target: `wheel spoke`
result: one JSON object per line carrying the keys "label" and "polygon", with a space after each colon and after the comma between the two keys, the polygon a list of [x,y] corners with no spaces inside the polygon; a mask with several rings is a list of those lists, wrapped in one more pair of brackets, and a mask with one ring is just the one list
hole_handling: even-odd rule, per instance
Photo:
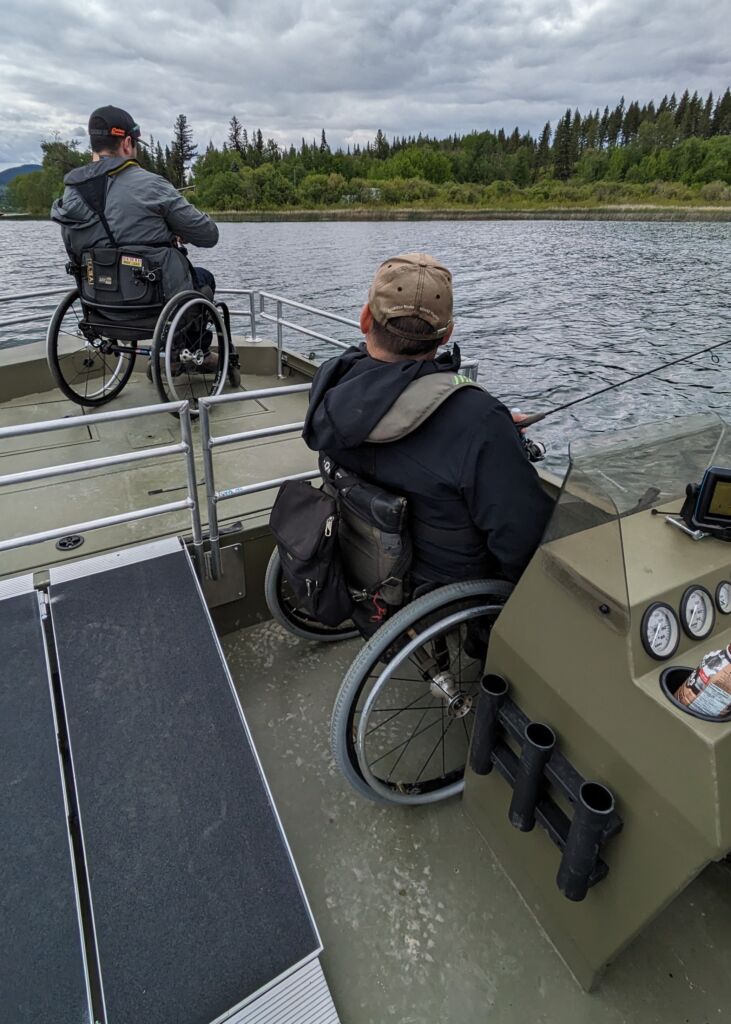
{"label": "wheel spoke", "polygon": [[407,739],[399,743],[372,762],[369,762],[369,767],[371,767],[388,756],[411,742],[413,739],[427,731],[435,725],[439,725],[441,720],[437,719],[435,721],[417,732],[413,732]]}
{"label": "wheel spoke", "polygon": [[[418,710],[411,707],[416,701],[420,700],[424,697],[429,695],[429,691],[426,691],[426,693],[420,694],[408,705],[405,708],[395,709],[395,713],[393,714],[387,719],[380,723],[369,731],[366,736],[370,735],[391,721],[404,711],[411,710]],[[425,713],[430,710],[435,710],[437,706],[433,704],[423,709]],[[372,713],[377,713],[383,710],[392,710],[390,709],[382,709],[374,708]]]}
{"label": "wheel spoke", "polygon": [[437,749],[440,743],[442,744],[442,764],[443,762],[442,774],[446,776],[446,770],[444,766],[444,739],[446,734],[453,723],[454,719],[450,719],[446,726],[443,727],[441,735],[432,749],[418,774],[413,782],[418,782],[423,774],[427,766]]}

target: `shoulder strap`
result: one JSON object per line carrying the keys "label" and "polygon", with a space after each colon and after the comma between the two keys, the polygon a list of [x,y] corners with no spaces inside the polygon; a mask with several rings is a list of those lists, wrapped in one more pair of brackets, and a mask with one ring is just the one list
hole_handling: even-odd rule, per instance
{"label": "shoulder strap", "polygon": [[105,215],[105,211],[108,183],[108,179],[114,177],[131,166],[138,166],[137,160],[129,159],[119,166],[104,174],[73,185],[80,195],[85,204],[98,216],[112,246],[116,248],[118,244],[112,232]]}
{"label": "shoulder strap", "polygon": [[388,443],[406,436],[412,432],[424,422],[451,396],[457,391],[469,387],[485,391],[479,384],[462,375],[452,372],[439,372],[416,379],[407,386],[385,415],[374,427],[366,439],[369,443]]}

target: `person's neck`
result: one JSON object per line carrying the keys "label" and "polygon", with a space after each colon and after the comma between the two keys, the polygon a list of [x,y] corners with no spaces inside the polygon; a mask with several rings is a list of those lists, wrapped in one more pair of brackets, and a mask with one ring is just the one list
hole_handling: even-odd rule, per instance
{"label": "person's neck", "polygon": [[374,341],[370,337],[366,337],[365,342],[367,352],[370,357],[376,360],[391,363],[396,363],[404,361],[426,361],[435,359],[437,354],[437,348],[427,353],[417,355],[403,354],[396,354],[380,346]]}

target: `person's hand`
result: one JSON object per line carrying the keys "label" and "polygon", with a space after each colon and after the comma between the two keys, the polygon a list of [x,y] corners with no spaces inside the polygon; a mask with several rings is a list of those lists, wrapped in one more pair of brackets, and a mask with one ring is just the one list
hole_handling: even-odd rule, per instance
{"label": "person's hand", "polygon": [[[511,410],[511,414],[513,421],[517,424],[524,420],[528,418],[528,414],[523,414],[517,409]],[[519,429],[521,434],[524,434],[524,429]]]}

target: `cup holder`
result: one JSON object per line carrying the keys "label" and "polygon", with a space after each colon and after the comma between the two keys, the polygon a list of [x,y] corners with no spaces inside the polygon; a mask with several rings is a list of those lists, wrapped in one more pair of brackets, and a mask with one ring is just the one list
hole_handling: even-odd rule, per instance
{"label": "cup holder", "polygon": [[731,713],[719,717],[711,716],[693,710],[692,706],[686,706],[676,699],[675,694],[694,669],[680,666],[672,666],[664,669],[660,675],[660,685],[663,692],[673,705],[692,716],[706,721],[717,723],[731,721]]}

